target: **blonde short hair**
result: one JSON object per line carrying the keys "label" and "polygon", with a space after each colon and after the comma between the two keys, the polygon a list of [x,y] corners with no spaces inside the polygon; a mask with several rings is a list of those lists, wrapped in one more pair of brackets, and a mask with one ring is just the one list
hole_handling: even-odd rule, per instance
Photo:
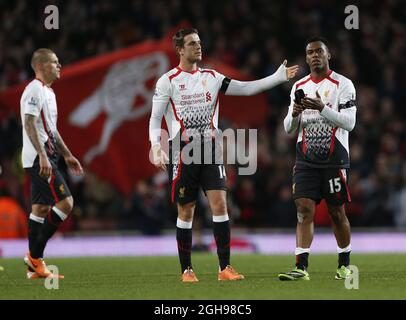
{"label": "blonde short hair", "polygon": [[31,66],[35,72],[35,66],[38,62],[43,63],[44,63],[50,60],[50,55],[55,53],[53,51],[47,48],[41,48],[34,51],[34,52],[31,59]]}

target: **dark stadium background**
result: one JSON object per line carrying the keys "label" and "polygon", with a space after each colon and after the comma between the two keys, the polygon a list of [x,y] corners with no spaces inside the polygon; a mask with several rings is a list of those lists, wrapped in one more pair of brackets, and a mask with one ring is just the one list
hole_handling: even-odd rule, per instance
{"label": "dark stadium background", "polygon": [[[256,79],[273,73],[285,57],[289,65],[300,64],[301,70],[298,79],[309,73],[304,61],[304,48],[306,37],[321,35],[328,39],[332,55],[331,68],[351,79],[357,90],[357,123],[350,135],[351,164],[350,186],[353,202],[347,206],[348,217],[354,228],[374,228],[397,230],[406,227],[406,145],[405,132],[406,68],[404,63],[406,54],[406,2],[393,0],[381,1],[321,1],[313,0],[291,1],[248,0],[228,1],[184,1],[176,0],[154,1],[12,1],[0,0],[0,93],[33,77],[29,64],[32,52],[39,47],[49,47],[55,50],[63,66],[149,40],[159,40],[180,23],[187,23],[199,30],[202,41],[204,56],[236,68]],[[267,92],[267,118],[259,129],[258,142],[258,171],[254,176],[233,177],[233,169],[229,167],[229,213],[232,217],[233,228],[252,230],[259,228],[285,228],[293,230],[296,224],[296,210],[291,197],[291,171],[293,166],[295,137],[289,137],[283,131],[282,123],[287,111],[291,82]],[[157,235],[173,229],[176,215],[162,186],[158,190],[156,177],[135,181],[132,194],[125,196],[108,183],[89,172],[83,180],[68,178],[75,200],[75,211],[62,228],[62,233],[101,231],[134,231],[147,235]],[[10,196],[18,203],[25,215],[29,213],[29,188],[18,160],[21,149],[21,126],[19,114],[9,113],[0,105],[0,161],[3,172],[0,176],[0,192],[3,197]],[[58,5],[60,17],[60,30],[45,30],[43,22],[46,16],[43,9],[50,4]],[[359,30],[346,30],[344,7],[349,4],[358,5],[360,16]],[[199,204],[195,226],[210,229],[210,214],[203,196]],[[316,228],[329,227],[329,221],[324,208],[320,206],[316,220]],[[230,124],[223,117],[222,126]]]}

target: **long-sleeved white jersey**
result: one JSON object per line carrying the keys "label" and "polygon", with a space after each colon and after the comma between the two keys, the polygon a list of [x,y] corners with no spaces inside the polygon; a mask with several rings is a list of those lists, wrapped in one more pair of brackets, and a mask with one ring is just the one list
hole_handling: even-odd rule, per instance
{"label": "long-sleeved white jersey", "polygon": [[186,72],[178,67],[171,70],[165,74],[157,81],[151,116],[150,133],[151,145],[159,143],[162,116],[165,116],[165,118],[169,133],[169,139],[171,140],[180,132],[186,131],[188,137],[194,129],[194,133],[207,134],[211,128],[217,128],[218,118],[218,96],[225,76],[213,70],[201,69],[200,68],[193,72]]}
{"label": "long-sleeved white jersey", "polygon": [[[324,79],[315,80],[309,75],[299,80],[293,85],[291,93],[291,101],[287,115],[284,120],[284,126],[287,133],[292,133],[299,127],[299,131],[296,146],[296,166],[301,167],[305,166],[322,168],[327,167],[349,168],[350,164],[349,157],[349,132],[354,128],[356,120],[356,104],[355,106],[356,92],[354,86],[351,80],[335,72],[331,71]],[[292,113],[295,96],[295,91],[299,89],[303,89],[305,95],[311,98],[316,98],[316,91],[325,105],[322,111],[306,109],[298,116],[293,118]]]}
{"label": "long-sleeved white jersey", "polygon": [[152,146],[160,143],[161,133],[161,124],[162,118],[164,115],[169,133],[169,140],[173,140],[177,135],[186,133],[187,137],[191,135],[198,134],[204,137],[211,138],[212,130],[218,129],[219,99],[219,93],[220,91],[228,95],[247,96],[256,94],[282,83],[288,81],[286,67],[283,63],[274,74],[258,80],[250,81],[240,81],[228,78],[215,70],[199,68],[192,72],[185,71],[178,67],[172,69],[158,79],[153,99],[149,130],[149,135]]}

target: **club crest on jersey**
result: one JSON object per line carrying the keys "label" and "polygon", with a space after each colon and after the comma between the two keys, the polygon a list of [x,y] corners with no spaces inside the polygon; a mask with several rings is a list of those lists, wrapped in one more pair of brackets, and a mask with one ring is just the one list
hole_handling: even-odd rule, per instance
{"label": "club crest on jersey", "polygon": [[205,88],[207,84],[206,80],[204,79],[203,78],[202,83],[203,87]]}
{"label": "club crest on jersey", "polygon": [[186,85],[184,84],[180,84],[179,87],[180,92],[181,91],[186,90]]}
{"label": "club crest on jersey", "polygon": [[61,193],[61,194],[65,194],[65,188],[63,184],[62,183],[59,187],[59,189]]}
{"label": "club crest on jersey", "polygon": [[324,93],[324,97],[327,98],[329,94],[329,90],[326,90]]}

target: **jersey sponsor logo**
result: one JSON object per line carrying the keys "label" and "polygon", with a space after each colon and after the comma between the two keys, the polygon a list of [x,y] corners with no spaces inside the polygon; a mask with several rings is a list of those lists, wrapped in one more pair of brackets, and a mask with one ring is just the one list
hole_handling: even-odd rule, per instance
{"label": "jersey sponsor logo", "polygon": [[208,102],[212,101],[212,98],[210,92],[206,92],[206,102]]}

